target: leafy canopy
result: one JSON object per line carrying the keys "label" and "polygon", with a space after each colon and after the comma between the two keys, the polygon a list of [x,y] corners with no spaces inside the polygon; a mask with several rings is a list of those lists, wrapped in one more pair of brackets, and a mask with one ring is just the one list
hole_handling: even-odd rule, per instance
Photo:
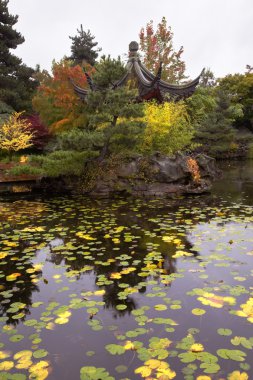
{"label": "leafy canopy", "polygon": [[161,61],[163,63],[162,78],[172,83],[177,83],[185,79],[185,63],[181,57],[183,53],[183,49],[182,45],[178,51],[175,50],[173,44],[173,34],[170,26],[167,25],[167,21],[164,16],[161,21],[157,26],[157,31],[154,30],[153,21],[148,22],[145,28],[142,28],[139,34],[140,42],[140,48],[143,54],[144,65],[155,74],[158,70]]}
{"label": "leafy canopy", "polygon": [[[85,88],[87,85],[87,81],[84,73],[80,65],[72,66],[68,60],[63,60],[59,62],[53,62],[52,73],[52,77],[48,73],[41,78],[41,83],[33,100],[33,106],[36,112],[38,112],[43,123],[50,128],[53,133],[75,127],[79,127],[84,125],[87,120],[83,111],[84,107],[77,95],[75,93],[72,85],[70,79],[74,81],[78,85]],[[87,69],[89,73],[91,69],[89,65]]]}
{"label": "leafy canopy", "polygon": [[240,128],[241,127],[248,127],[253,132],[253,106],[252,108],[253,100],[253,74],[250,70],[244,74],[233,74],[235,75],[230,74],[226,76],[219,81],[219,85],[221,89],[222,89],[228,93],[231,99],[232,105],[241,104],[242,106],[243,113],[237,117],[235,125]]}
{"label": "leafy canopy", "polygon": [[154,102],[144,104],[144,114],[143,121],[146,126],[143,132],[143,135],[139,145],[140,151],[145,154],[151,154],[155,151],[170,155],[185,149],[190,146],[194,132],[190,122],[185,104],[182,102],[177,103],[169,102],[171,103],[158,104]]}

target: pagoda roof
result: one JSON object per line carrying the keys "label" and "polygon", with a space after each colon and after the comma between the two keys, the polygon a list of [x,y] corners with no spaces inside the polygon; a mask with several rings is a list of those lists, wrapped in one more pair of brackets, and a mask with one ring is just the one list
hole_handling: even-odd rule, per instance
{"label": "pagoda roof", "polygon": [[[195,79],[187,83],[178,85],[176,84],[171,84],[161,79],[162,67],[162,62],[156,75],[150,72],[142,63],[139,57],[138,52],[138,42],[132,41],[129,46],[129,58],[126,67],[126,74],[119,80],[112,85],[114,89],[125,85],[129,79],[136,78],[139,92],[139,100],[143,100],[156,99],[161,102],[172,99],[178,100],[186,98],[192,95],[199,83],[200,78],[203,72]],[[90,90],[84,89],[76,85],[72,82],[76,93],[80,96],[84,100]],[[96,88],[93,84],[91,79],[86,73],[87,80],[91,90],[96,90]]]}

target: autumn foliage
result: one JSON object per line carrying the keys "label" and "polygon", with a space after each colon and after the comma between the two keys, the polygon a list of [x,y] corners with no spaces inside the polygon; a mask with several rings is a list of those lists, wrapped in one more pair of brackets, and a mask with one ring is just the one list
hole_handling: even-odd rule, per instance
{"label": "autumn foliage", "polygon": [[[70,62],[66,60],[63,60],[58,63],[54,62],[52,70],[52,76],[47,76],[42,81],[33,100],[34,109],[38,112],[43,123],[53,132],[69,129],[73,127],[82,126],[85,122],[85,116],[82,111],[82,105],[77,95],[75,94],[71,80],[81,87],[83,88],[87,87],[87,81],[82,67],[78,65],[72,67]],[[86,69],[89,73],[93,70],[90,65]]]}
{"label": "autumn foliage", "polygon": [[15,113],[11,115],[7,121],[0,127],[0,149],[4,150],[11,154],[13,152],[28,148],[28,147],[32,146],[33,133],[30,127],[30,123],[20,117],[22,113]]}
{"label": "autumn foliage", "polygon": [[190,146],[193,135],[193,130],[189,120],[186,107],[183,102],[173,103],[174,102],[159,104],[152,102],[148,102],[144,104],[144,116],[142,120],[146,126],[143,131],[142,138],[140,142],[140,151],[145,154],[151,154],[155,151],[170,155],[183,150]]}
{"label": "autumn foliage", "polygon": [[48,128],[43,124],[38,115],[32,115],[25,117],[25,119],[29,124],[31,130],[33,134],[32,144],[33,142],[33,147],[39,150],[43,150],[43,149],[48,142],[50,138],[50,134]]}
{"label": "autumn foliage", "polygon": [[187,161],[187,166],[189,171],[190,171],[192,178],[195,183],[199,183],[201,178],[200,176],[200,172],[199,167],[197,161],[193,158],[188,158]]}
{"label": "autumn foliage", "polygon": [[161,62],[163,63],[162,78],[172,83],[177,83],[186,78],[185,73],[185,63],[181,57],[183,53],[183,47],[181,46],[179,50],[175,51],[173,44],[173,34],[170,26],[167,26],[167,22],[164,16],[158,26],[155,32],[152,19],[144,28],[142,28],[139,34],[140,42],[140,48],[143,53],[143,62],[145,66],[155,74],[157,73]]}

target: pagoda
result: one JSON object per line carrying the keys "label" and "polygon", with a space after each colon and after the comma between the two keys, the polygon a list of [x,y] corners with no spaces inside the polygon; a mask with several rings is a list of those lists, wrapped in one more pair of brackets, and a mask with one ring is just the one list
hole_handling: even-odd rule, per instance
{"label": "pagoda", "polygon": [[[146,101],[154,99],[161,103],[165,101],[185,99],[193,94],[200,80],[200,78],[203,72],[195,79],[185,84],[178,85],[169,83],[161,79],[162,69],[162,61],[156,75],[150,72],[141,62],[138,52],[139,46],[136,41],[132,41],[129,45],[129,58],[126,67],[126,74],[119,80],[112,84],[112,90],[126,85],[129,80],[133,81],[138,89],[138,101]],[[89,75],[85,73],[90,89],[83,89],[72,82],[75,91],[80,98],[84,100],[89,92],[98,90]]]}

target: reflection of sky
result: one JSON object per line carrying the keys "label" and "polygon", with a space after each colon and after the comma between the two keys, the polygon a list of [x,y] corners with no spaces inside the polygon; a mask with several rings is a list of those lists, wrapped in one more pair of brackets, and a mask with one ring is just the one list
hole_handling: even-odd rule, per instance
{"label": "reflection of sky", "polygon": [[245,161],[225,162],[218,163],[219,167],[223,172],[223,177],[216,181],[213,186],[212,194],[215,196],[221,197],[230,201],[238,203],[241,202],[245,204],[252,204],[253,200],[253,160],[249,160]]}
{"label": "reflection of sky", "polygon": [[[218,266],[223,263],[227,263],[232,264],[228,267],[219,267],[219,279],[230,282],[234,282],[230,275],[231,270],[240,272],[243,277],[246,267],[251,266],[252,268],[253,258],[253,223],[246,222],[244,223],[229,222],[219,223],[213,221],[209,223],[202,223],[195,226],[187,235],[187,237],[192,244],[194,249],[200,253],[200,260],[207,263],[206,266],[214,265]],[[245,285],[245,283],[235,282],[238,285]],[[248,252],[252,252],[252,254],[247,254]]]}

